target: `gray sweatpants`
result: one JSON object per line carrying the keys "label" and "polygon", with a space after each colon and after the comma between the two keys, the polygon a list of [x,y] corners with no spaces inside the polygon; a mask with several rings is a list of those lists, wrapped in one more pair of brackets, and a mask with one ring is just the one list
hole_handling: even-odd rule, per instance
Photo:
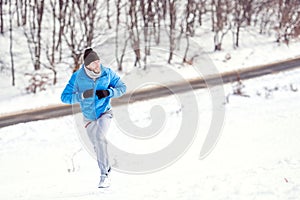
{"label": "gray sweatpants", "polygon": [[110,167],[107,149],[107,144],[106,135],[110,126],[111,121],[113,116],[111,110],[109,110],[101,115],[101,117],[94,121],[85,121],[86,130],[90,140],[94,148],[96,155],[99,168],[102,175],[107,174],[109,167]]}

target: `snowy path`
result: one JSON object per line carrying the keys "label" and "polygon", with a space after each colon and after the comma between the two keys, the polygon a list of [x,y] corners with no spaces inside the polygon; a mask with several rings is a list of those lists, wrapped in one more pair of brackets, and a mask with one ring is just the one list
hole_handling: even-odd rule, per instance
{"label": "snowy path", "polygon": [[[41,120],[64,116],[72,114],[72,107],[67,106],[60,103],[55,105],[47,106],[37,109],[20,110],[20,111],[0,115],[0,128],[7,126],[13,125],[19,123],[23,123],[31,121]],[[137,91],[133,94],[128,91],[122,98],[114,99],[112,101],[112,105],[117,106],[132,101],[138,101],[162,97],[163,96],[167,96],[171,94],[170,90],[171,88],[174,93],[185,92],[190,89],[185,82],[178,83],[174,83],[168,84],[168,89],[164,87],[146,90],[142,91]],[[300,58],[293,59],[288,60],[250,68],[242,69],[238,71],[240,80],[253,78],[269,74],[277,73],[281,71],[286,71],[294,69],[299,68],[300,64]],[[198,89],[207,87],[207,82],[215,84],[228,83],[233,82],[237,80],[237,71],[234,71],[225,73],[219,75],[222,77],[222,82],[218,75],[216,76],[210,77],[204,80],[202,79],[191,79],[188,86],[190,86],[194,89]],[[75,111],[76,110],[80,111],[80,107],[76,107]],[[164,73],[170,73],[165,71]]]}
{"label": "snowy path", "polygon": [[[226,119],[221,138],[213,152],[205,160],[198,160],[199,153],[209,121],[209,115],[210,111],[208,93],[204,91],[197,91],[201,100],[199,104],[201,125],[199,134],[190,149],[179,161],[167,168],[153,174],[135,175],[125,174],[114,171],[112,172],[112,188],[101,190],[96,188],[98,181],[98,171],[95,160],[84,149],[78,137],[72,116],[21,124],[0,129],[0,199],[22,200],[55,199],[73,200],[96,199],[107,199],[111,200],[124,199],[197,199],[236,200],[245,199],[266,200],[299,199],[300,193],[300,150],[299,146],[300,138],[299,130],[300,118],[299,110],[300,106],[300,83],[299,78],[300,70],[296,70],[245,82],[245,91],[251,97],[231,96],[226,107]],[[159,99],[136,103],[136,108],[146,108],[133,114],[133,120],[139,123],[147,122],[147,108],[158,102],[166,107],[166,111],[172,122],[180,119],[173,111],[177,109],[177,104],[171,105],[171,96]],[[267,94],[265,87],[278,89]],[[291,84],[298,89],[297,93],[290,90]],[[117,126],[112,123],[111,132],[117,131]],[[230,92],[232,86],[228,85],[225,91]]]}

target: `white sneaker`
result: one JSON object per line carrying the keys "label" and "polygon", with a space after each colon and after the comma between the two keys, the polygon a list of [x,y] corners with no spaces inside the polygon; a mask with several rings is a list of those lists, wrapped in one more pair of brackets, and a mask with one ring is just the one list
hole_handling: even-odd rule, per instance
{"label": "white sneaker", "polygon": [[110,180],[108,176],[106,175],[101,175],[100,177],[100,181],[98,185],[98,188],[106,188],[110,186]]}

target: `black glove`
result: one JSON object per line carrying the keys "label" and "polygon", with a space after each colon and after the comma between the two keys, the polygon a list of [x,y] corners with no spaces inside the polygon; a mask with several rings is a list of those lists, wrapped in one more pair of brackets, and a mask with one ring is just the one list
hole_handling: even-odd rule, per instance
{"label": "black glove", "polygon": [[96,90],[96,95],[98,96],[98,100],[99,99],[109,96],[109,91],[107,90]]}
{"label": "black glove", "polygon": [[83,92],[83,97],[85,98],[89,98],[93,96],[94,90],[92,89],[90,89]]}

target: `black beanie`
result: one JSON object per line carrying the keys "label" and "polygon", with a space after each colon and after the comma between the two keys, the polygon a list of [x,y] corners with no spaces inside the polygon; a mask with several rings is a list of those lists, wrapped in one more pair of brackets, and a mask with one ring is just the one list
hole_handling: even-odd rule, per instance
{"label": "black beanie", "polygon": [[90,48],[88,49],[86,49],[84,53],[84,65],[87,66],[91,63],[97,60],[101,60],[100,59],[96,52],[92,50],[94,49]]}

